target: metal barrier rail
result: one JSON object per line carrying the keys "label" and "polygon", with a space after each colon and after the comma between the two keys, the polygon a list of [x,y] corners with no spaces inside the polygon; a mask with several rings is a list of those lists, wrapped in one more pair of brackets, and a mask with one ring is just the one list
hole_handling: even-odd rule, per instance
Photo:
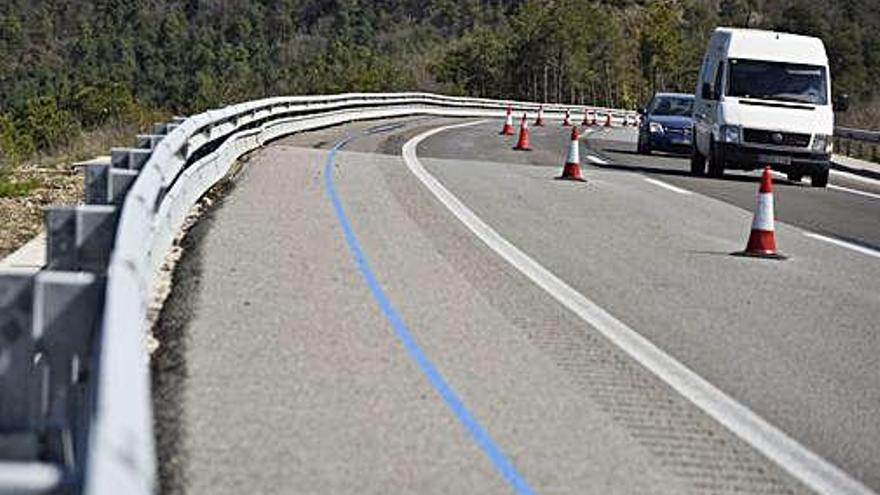
{"label": "metal barrier rail", "polygon": [[[352,94],[274,98],[248,102],[157,125],[151,134],[137,136],[136,148],[112,148],[110,163],[90,163],[85,170],[85,206],[51,208],[46,212],[47,264],[40,271],[0,270],[0,494],[36,494],[149,495],[155,491],[156,473],[146,335],[146,310],[155,276],[192,206],[213,185],[220,181],[239,157],[280,136],[352,121],[415,115],[462,117],[494,117],[504,115],[508,103],[518,110],[538,110],[535,103],[452,97],[422,93],[394,94]],[[633,112],[596,107],[543,105],[548,117],[571,109],[633,120]]]}
{"label": "metal barrier rail", "polygon": [[840,127],[835,127],[834,131],[835,151],[851,157],[868,159],[875,162],[880,163],[880,132],[859,129]]}

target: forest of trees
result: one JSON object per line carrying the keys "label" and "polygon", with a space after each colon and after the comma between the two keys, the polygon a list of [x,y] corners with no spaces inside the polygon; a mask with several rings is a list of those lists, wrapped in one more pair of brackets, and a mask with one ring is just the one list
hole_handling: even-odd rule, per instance
{"label": "forest of trees", "polygon": [[544,0],[4,0],[0,6],[0,161],[12,162],[61,146],[82,131],[136,118],[146,110],[159,109],[185,114],[240,101],[272,95],[329,93],[346,91],[423,90],[491,97],[591,103],[634,108],[655,90],[691,90],[708,34],[717,25],[769,28],[820,36],[829,49],[836,90],[852,94],[856,105],[880,98],[880,45],[880,2],[873,0],[631,0],[626,1]]}

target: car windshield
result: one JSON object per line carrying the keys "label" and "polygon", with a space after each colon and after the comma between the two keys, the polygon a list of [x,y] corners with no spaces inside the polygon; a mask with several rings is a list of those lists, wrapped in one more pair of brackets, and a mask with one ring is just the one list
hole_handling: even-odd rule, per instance
{"label": "car windshield", "polygon": [[827,104],[827,80],[825,67],[819,66],[738,59],[731,59],[730,64],[730,72],[728,88],[728,96],[822,105]]}
{"label": "car windshield", "polygon": [[677,97],[655,97],[649,110],[650,115],[663,116],[683,116],[688,117],[692,116],[693,110],[693,99]]}

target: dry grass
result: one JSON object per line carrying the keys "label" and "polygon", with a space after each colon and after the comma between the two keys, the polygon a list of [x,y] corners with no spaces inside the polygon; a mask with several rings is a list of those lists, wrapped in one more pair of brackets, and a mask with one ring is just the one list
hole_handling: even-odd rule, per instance
{"label": "dry grass", "polygon": [[[864,104],[857,104],[852,106],[848,112],[838,115],[836,124],[840,126],[867,130],[880,131],[880,99]],[[839,139],[836,148],[838,152],[857,158],[873,161],[880,163],[880,145]]]}
{"label": "dry grass", "polygon": [[67,146],[54,152],[35,157],[23,163],[5,165],[5,173],[0,173],[0,258],[5,257],[38,233],[43,228],[43,210],[52,205],[74,205],[82,202],[84,181],[82,171],[74,169],[73,163],[109,153],[110,147],[131,145],[142,124],[117,124],[97,130],[85,132]]}
{"label": "dry grass", "polygon": [[837,115],[838,121],[838,125],[861,129],[880,131],[880,98],[871,102],[864,104],[855,104],[850,107],[849,111]]}

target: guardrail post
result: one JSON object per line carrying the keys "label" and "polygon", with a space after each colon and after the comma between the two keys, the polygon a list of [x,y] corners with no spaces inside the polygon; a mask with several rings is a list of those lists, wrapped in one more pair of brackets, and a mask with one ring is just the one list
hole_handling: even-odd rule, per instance
{"label": "guardrail post", "polygon": [[85,170],[85,203],[91,205],[103,205],[110,204],[121,205],[125,195],[135,180],[139,172],[134,170],[119,168],[113,168],[105,164],[88,164]]}
{"label": "guardrail post", "polygon": [[164,137],[164,135],[152,134],[142,134],[137,136],[136,148],[143,149],[153,150],[161,141]]}
{"label": "guardrail post", "polygon": [[115,206],[105,205],[83,205],[74,207],[54,207],[47,210],[46,215],[47,245],[47,268],[57,270],[83,270],[102,272],[106,269],[114,241],[117,216]]}
{"label": "guardrail post", "polygon": [[109,182],[108,178],[110,166],[107,164],[90,164],[85,167],[85,200],[86,204],[93,205],[108,204],[108,186]]}
{"label": "guardrail post", "polygon": [[168,134],[178,127],[181,123],[174,121],[171,122],[154,124],[152,131],[152,134],[155,135],[164,136]]}
{"label": "guardrail post", "polygon": [[152,149],[130,148],[111,148],[111,167],[118,168],[136,170],[142,169],[152,153]]}
{"label": "guardrail post", "polygon": [[46,448],[51,459],[73,469],[78,465],[85,439],[88,403],[85,386],[85,378],[88,374],[90,362],[89,353],[101,308],[101,289],[104,280],[88,272],[42,271],[35,277],[33,315],[33,336],[38,353],[37,366],[45,380],[42,410],[44,423],[41,429],[45,436]]}
{"label": "guardrail post", "polygon": [[36,425],[35,417],[38,410],[39,393],[34,366],[34,342],[32,336],[32,315],[35,272],[31,270],[5,270],[0,273],[0,398],[0,432],[0,444],[4,444],[3,453],[5,458],[22,459],[32,459],[36,456],[37,440],[33,432]]}
{"label": "guardrail post", "polygon": [[139,173],[137,170],[117,169],[114,168],[109,171],[109,177],[107,195],[107,202],[116,205],[120,205],[124,202],[125,195],[133,184]]}

